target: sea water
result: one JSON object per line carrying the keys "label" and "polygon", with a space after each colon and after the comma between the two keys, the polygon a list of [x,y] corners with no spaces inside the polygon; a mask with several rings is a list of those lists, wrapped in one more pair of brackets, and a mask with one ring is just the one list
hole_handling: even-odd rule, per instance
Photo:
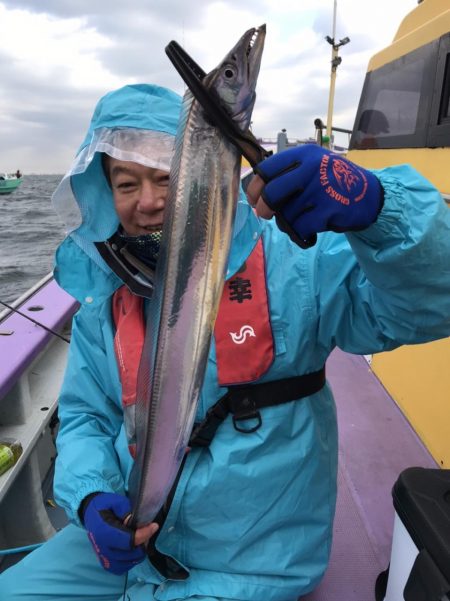
{"label": "sea water", "polygon": [[[0,300],[9,303],[15,300],[52,270],[55,250],[64,237],[64,226],[52,207],[51,196],[61,179],[62,175],[25,175],[19,188],[10,194],[0,196]],[[0,303],[0,313],[4,308]]]}

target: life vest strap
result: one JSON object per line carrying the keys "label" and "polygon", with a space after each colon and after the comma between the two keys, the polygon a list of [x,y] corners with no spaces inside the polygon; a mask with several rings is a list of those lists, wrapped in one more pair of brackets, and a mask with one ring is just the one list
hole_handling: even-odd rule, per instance
{"label": "life vest strap", "polygon": [[293,401],[312,395],[322,389],[326,381],[324,366],[320,370],[299,376],[256,384],[234,386],[229,388],[226,394],[219,399],[207,412],[205,418],[194,426],[189,443],[190,447],[196,446],[205,447],[209,446],[218,428],[231,412],[234,427],[237,431],[246,434],[254,432],[262,425],[262,418],[259,410],[270,406],[274,406]]}
{"label": "life vest strap", "polygon": [[[262,424],[262,420],[259,410],[265,407],[278,405],[303,398],[319,391],[325,384],[325,367],[317,371],[300,376],[257,384],[245,385],[235,385],[209,409],[203,421],[195,425],[189,443],[189,447],[205,447],[209,446],[218,428],[230,413],[233,415],[233,422],[235,429],[242,433],[250,433],[256,431]],[[166,578],[177,580],[185,580],[188,575],[183,566],[172,557],[161,553],[156,547],[156,542],[162,527],[150,539],[147,549],[148,557],[155,568]],[[185,455],[176,479],[166,501],[155,519],[160,526],[164,523],[168,512],[184,465]],[[248,420],[257,421],[248,427]],[[247,421],[247,427],[242,426]]]}

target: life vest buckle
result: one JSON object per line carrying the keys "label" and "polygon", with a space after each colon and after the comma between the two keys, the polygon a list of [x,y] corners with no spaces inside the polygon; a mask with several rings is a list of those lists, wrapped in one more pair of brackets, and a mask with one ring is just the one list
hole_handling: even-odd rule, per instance
{"label": "life vest buckle", "polygon": [[[255,432],[262,426],[262,420],[260,412],[256,407],[254,400],[246,396],[241,402],[240,407],[240,411],[233,414],[232,419],[235,430],[241,433],[248,434]],[[256,420],[256,425],[249,427],[243,427],[240,423],[249,421],[250,420]]]}

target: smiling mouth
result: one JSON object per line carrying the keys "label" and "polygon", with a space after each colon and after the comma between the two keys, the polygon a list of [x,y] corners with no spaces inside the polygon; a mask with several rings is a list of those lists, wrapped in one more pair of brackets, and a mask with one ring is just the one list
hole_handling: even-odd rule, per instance
{"label": "smiling mouth", "polygon": [[162,228],[162,224],[158,224],[156,225],[140,225],[139,227],[144,230],[150,232],[157,232],[161,230]]}

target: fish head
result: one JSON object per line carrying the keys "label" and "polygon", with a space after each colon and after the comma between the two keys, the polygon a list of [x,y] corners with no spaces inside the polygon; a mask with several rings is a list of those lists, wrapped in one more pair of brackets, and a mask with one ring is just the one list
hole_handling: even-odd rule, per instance
{"label": "fish head", "polygon": [[241,130],[246,131],[250,124],[252,112],[256,97],[256,86],[260,68],[267,26],[263,25],[246,31],[237,43],[229,52],[218,66],[218,67],[206,75],[203,82],[210,92],[216,95],[220,103]]}

